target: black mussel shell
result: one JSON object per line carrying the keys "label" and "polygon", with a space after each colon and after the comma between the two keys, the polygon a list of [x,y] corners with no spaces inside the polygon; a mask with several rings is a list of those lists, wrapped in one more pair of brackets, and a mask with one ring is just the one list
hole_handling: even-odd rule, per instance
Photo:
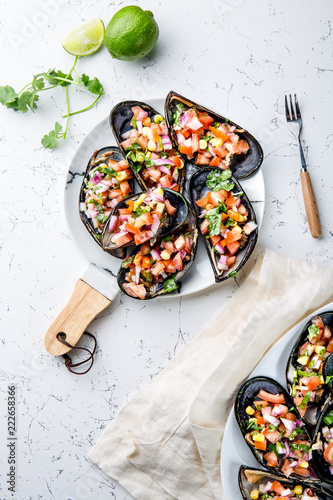
{"label": "black mussel shell", "polygon": [[[240,491],[244,500],[252,500],[250,495],[252,490],[258,490],[260,485],[264,481],[266,485],[266,479],[272,483],[276,481],[280,482],[285,489],[293,490],[297,485],[301,485],[303,487],[303,491],[311,487],[313,492],[319,500],[332,500],[332,492],[319,485],[310,485],[295,479],[291,480],[286,478],[282,478],[276,474],[272,474],[266,471],[254,468],[251,468],[243,465],[239,469],[239,473],[238,478]],[[261,493],[258,498],[261,499]]]}
{"label": "black mussel shell", "polygon": [[[286,370],[286,375],[288,390],[291,396],[293,391],[294,373],[297,369],[302,369],[302,366],[297,362],[299,349],[307,340],[309,327],[312,323],[311,318],[302,330],[294,345],[287,363]],[[316,401],[308,403],[308,406],[303,419],[307,424],[313,427],[316,426],[318,419],[330,393],[332,390],[332,384],[328,385],[322,385],[322,393]],[[328,375],[333,375],[333,356],[329,355],[326,359],[323,365],[323,375],[325,380]],[[329,326],[333,334],[333,312],[324,312],[319,315],[325,325]]]}
{"label": "black mussel shell", "polygon": [[[322,427],[328,427],[333,429],[333,423],[330,425],[326,424],[323,420],[328,414],[328,413],[332,412],[332,423],[333,421],[333,403],[331,399],[326,405],[323,410],[318,421],[315,431],[313,441],[313,445],[321,444],[321,448],[312,450],[312,461],[315,471],[321,480],[326,483],[333,485],[333,474],[330,473],[330,467],[329,463],[325,460],[324,455],[325,448],[324,445],[326,442],[322,435]],[[333,455],[333,447],[330,453],[331,458]],[[333,467],[333,460],[332,465]]]}
{"label": "black mussel shell", "polygon": [[[161,221],[162,221],[158,231],[154,237],[150,240],[150,244],[153,245],[159,236],[170,234],[178,229],[186,220],[188,216],[188,203],[183,195],[173,190],[167,189],[163,189],[164,197],[170,202],[173,207],[177,208],[175,214],[171,216],[166,213]],[[105,251],[111,251],[120,250],[120,248],[117,249],[116,245],[110,241],[108,226],[112,215],[117,215],[120,208],[126,208],[127,201],[132,200],[137,200],[145,192],[141,192],[128,197],[117,204],[110,215],[105,225],[102,235],[102,246]],[[133,241],[121,247],[123,248],[136,245]]]}
{"label": "black mussel shell", "polygon": [[[115,161],[121,161],[125,159],[125,158],[118,147],[108,146],[95,151],[91,158],[90,158],[86,168],[82,184],[80,190],[79,201],[79,205],[81,202],[85,203],[85,182],[89,173],[91,169],[111,159]],[[82,221],[89,233],[98,244],[101,247],[101,232],[99,232],[93,227],[92,220],[87,217],[84,211],[81,211],[79,206],[79,214]],[[115,256],[119,258],[124,258],[125,253],[121,248],[111,253]],[[132,194],[134,191],[134,182],[133,177],[127,181],[130,183]]]}
{"label": "black mussel shell", "polygon": [[[207,167],[199,170],[191,177],[189,189],[192,203],[197,219],[199,231],[204,241],[205,247],[214,272],[216,282],[222,282],[229,278],[231,273],[232,276],[242,268],[248,260],[255,247],[258,237],[258,227],[248,236],[248,240],[245,247],[236,255],[236,263],[234,267],[227,271],[225,271],[218,269],[212,244],[201,232],[200,225],[203,220],[200,216],[201,208],[195,203],[200,199],[204,197],[210,189],[206,185],[207,178],[208,174],[216,170],[216,167]],[[247,196],[239,182],[234,178],[229,179],[235,183],[234,191],[243,192],[241,199],[243,204],[249,212],[250,216],[249,221],[257,222],[254,210]]]}
{"label": "black mussel shell", "polygon": [[201,105],[194,102],[189,99],[178,94],[173,91],[170,91],[165,102],[165,114],[168,126],[174,143],[177,144],[177,138],[175,132],[171,126],[172,115],[178,101],[190,107],[194,107],[199,111],[209,114],[215,121],[223,123],[227,122],[239,130],[243,130],[243,132],[237,132],[240,138],[246,140],[249,145],[249,151],[245,154],[234,154],[230,166],[234,176],[238,179],[246,178],[258,170],[262,163],[263,159],[263,151],[259,143],[255,137],[247,131],[229,119],[218,114]]}
{"label": "black mussel shell", "polygon": [[[284,388],[277,382],[269,377],[259,376],[248,380],[244,383],[237,394],[234,408],[236,420],[244,438],[254,456],[261,466],[273,473],[279,476],[286,477],[280,469],[276,467],[269,466],[264,458],[267,451],[262,451],[255,448],[250,444],[246,438],[250,431],[247,428],[247,424],[246,423],[250,417],[246,412],[246,408],[253,405],[254,399],[262,389],[272,394],[283,394],[285,398],[285,405],[300,419],[292,399]],[[290,478],[302,481],[307,484],[318,482],[318,479],[311,475],[308,478],[304,477],[301,478],[293,473]],[[303,429],[308,438],[308,442],[312,442],[305,426],[304,425]]]}
{"label": "black mussel shell", "polygon": [[[113,133],[120,148],[126,156],[127,153],[121,145],[123,140],[122,135],[132,129],[131,120],[132,122],[133,114],[132,107],[138,106],[148,113],[148,116],[151,118],[160,113],[147,104],[139,101],[129,100],[118,103],[111,111],[110,116],[110,125]],[[145,181],[139,172],[137,172],[132,168],[131,159],[128,157],[128,162],[137,181],[142,190],[146,191],[151,187],[158,187],[152,183],[150,184]],[[186,167],[185,166],[179,170],[179,175],[177,183],[179,186],[179,192],[182,193],[186,174]]]}
{"label": "black mussel shell", "polygon": [[[188,216],[186,220],[182,225],[171,233],[176,235],[180,234],[189,233],[193,241],[192,246],[192,251],[187,260],[184,259],[184,267],[175,277],[175,281],[177,285],[178,293],[182,284],[180,281],[191,267],[195,257],[197,246],[198,231],[193,211],[190,205],[188,205]],[[148,300],[165,293],[163,283],[164,282],[153,284],[151,288],[147,292],[144,300]],[[120,288],[124,293],[132,298],[137,298],[129,295],[123,287],[123,283],[125,283],[125,277],[127,270],[121,266],[118,275],[118,284]],[[140,251],[141,246],[135,248],[129,255],[129,257],[141,252]]]}

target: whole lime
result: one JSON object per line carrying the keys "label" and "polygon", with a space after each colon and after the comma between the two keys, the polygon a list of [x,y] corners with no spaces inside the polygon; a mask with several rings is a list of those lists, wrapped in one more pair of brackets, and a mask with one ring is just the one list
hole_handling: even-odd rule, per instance
{"label": "whole lime", "polygon": [[106,27],[104,37],[105,44],[112,57],[123,60],[128,61],[139,59],[143,57],[151,51],[155,45],[159,34],[159,29],[152,12],[143,10],[137,6],[126,6],[118,11],[112,18]]}

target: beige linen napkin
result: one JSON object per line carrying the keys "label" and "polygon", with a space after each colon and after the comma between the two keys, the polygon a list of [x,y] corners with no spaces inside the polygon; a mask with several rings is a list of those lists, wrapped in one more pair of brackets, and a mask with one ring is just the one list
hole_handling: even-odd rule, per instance
{"label": "beige linen napkin", "polygon": [[311,263],[288,258],[266,250],[256,264],[248,278],[211,323],[171,361],[154,382],[137,393],[109,425],[89,455],[92,461],[123,486],[138,500],[206,500],[223,499],[223,495],[219,469],[221,440],[230,408],[237,389],[270,347],[290,328],[313,311],[333,300],[333,272]]}

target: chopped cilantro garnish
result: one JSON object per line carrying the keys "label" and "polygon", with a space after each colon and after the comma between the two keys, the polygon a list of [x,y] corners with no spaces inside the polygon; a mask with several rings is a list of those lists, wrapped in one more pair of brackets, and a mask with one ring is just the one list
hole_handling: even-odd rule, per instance
{"label": "chopped cilantro garnish", "polygon": [[218,191],[223,189],[227,191],[234,189],[235,184],[229,180],[232,176],[231,170],[215,170],[209,173],[207,177],[206,185],[214,191]]}

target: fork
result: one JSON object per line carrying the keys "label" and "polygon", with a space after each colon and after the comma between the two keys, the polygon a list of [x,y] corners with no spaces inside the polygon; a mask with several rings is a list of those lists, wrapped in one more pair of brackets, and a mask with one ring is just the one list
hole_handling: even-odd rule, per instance
{"label": "fork", "polygon": [[320,219],[315,196],[312,185],[310,176],[308,172],[300,139],[300,134],[302,127],[302,120],[299,106],[296,94],[294,94],[294,106],[293,104],[291,95],[289,95],[289,101],[290,105],[288,108],[288,102],[287,95],[285,95],[285,111],[287,123],[290,130],[294,135],[298,142],[300,159],[301,161],[301,182],[304,202],[306,214],[312,237],[317,238],[321,237],[321,228]]}

